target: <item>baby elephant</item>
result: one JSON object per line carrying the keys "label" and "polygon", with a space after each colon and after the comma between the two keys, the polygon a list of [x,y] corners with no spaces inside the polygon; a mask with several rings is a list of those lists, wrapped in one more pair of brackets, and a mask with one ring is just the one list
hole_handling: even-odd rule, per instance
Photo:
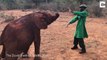
{"label": "baby elephant", "polygon": [[[19,53],[20,55],[23,51],[23,54],[27,54],[29,48],[32,43],[33,42],[34,42],[35,52],[35,53],[37,56],[40,52],[40,43],[41,39],[40,34],[40,29],[46,29],[48,26],[50,24],[54,21],[59,17],[59,14],[58,13],[54,13],[40,12],[34,12],[36,13],[32,13],[24,16],[11,22],[6,26],[1,35],[0,40],[0,45],[3,45],[3,49],[1,55],[2,58],[6,58],[8,60],[17,60]],[[11,55],[17,55],[15,56],[11,57],[13,56]]]}

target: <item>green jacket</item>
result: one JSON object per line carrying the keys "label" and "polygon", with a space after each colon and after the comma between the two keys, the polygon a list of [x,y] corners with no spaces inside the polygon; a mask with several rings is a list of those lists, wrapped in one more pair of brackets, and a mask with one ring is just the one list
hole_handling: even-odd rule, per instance
{"label": "green jacket", "polygon": [[76,28],[75,36],[73,37],[80,38],[88,38],[88,36],[85,25],[86,19],[87,15],[88,17],[88,12],[86,11],[81,11],[83,12],[77,11],[73,12],[74,15],[77,15],[71,20],[70,20],[69,24],[71,24],[77,21],[78,19],[78,22]]}

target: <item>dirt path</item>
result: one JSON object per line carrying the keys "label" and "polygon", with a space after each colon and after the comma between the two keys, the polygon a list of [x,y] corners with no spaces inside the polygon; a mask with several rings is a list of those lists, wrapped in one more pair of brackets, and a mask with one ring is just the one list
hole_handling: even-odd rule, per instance
{"label": "dirt path", "polygon": [[[72,42],[73,44],[73,36],[75,31],[76,23],[75,23],[71,25],[67,28],[65,28],[65,26],[67,23],[72,17],[72,15],[68,13],[60,13],[60,16],[57,21],[56,21],[49,26],[48,29],[44,30],[41,30],[42,41],[41,42],[41,56],[42,60],[107,60],[107,30],[106,32],[107,28],[107,23],[106,25],[107,21],[106,20],[101,18],[102,19],[94,18],[88,18],[87,21],[86,25],[88,33],[89,33],[89,37],[90,38],[86,39],[85,40],[87,51],[87,53],[82,55],[81,55],[77,53],[81,50],[73,50],[69,49],[73,46]],[[32,55],[34,52],[34,48],[33,44],[32,44],[29,50],[29,54]],[[2,24],[0,24],[0,34],[4,27],[5,27],[6,23]],[[23,12],[20,12],[19,16],[23,16],[20,14]],[[15,12],[12,14],[19,13],[15,11]],[[29,60],[33,60],[31,59],[33,58],[29,59]],[[25,60],[27,60],[26,58]]]}

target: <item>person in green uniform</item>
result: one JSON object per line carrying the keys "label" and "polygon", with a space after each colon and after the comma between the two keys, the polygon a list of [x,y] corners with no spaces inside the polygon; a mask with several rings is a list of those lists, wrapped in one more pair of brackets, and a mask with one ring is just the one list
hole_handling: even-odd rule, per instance
{"label": "person in green uniform", "polygon": [[87,6],[85,4],[81,4],[80,7],[80,11],[74,11],[73,14],[75,15],[74,18],[71,19],[67,26],[70,24],[74,23],[74,22],[78,21],[76,28],[75,34],[74,37],[74,43],[73,41],[74,46],[70,49],[74,49],[72,50],[77,49],[78,49],[78,45],[77,47],[78,43],[81,48],[81,51],[79,52],[80,54],[85,53],[86,53],[86,50],[84,42],[84,38],[88,38],[88,36],[85,25],[86,21],[86,17],[88,16],[88,12],[86,10]]}

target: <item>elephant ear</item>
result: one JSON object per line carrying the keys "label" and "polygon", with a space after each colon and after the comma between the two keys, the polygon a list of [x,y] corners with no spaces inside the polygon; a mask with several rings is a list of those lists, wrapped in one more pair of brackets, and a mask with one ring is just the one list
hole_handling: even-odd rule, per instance
{"label": "elephant ear", "polygon": [[40,20],[36,22],[36,26],[40,29],[46,29],[47,28],[47,24],[44,19],[40,19]]}
{"label": "elephant ear", "polygon": [[43,15],[36,15],[35,18],[36,19],[35,22],[36,26],[40,29],[46,29],[47,27],[47,22],[45,20]]}

